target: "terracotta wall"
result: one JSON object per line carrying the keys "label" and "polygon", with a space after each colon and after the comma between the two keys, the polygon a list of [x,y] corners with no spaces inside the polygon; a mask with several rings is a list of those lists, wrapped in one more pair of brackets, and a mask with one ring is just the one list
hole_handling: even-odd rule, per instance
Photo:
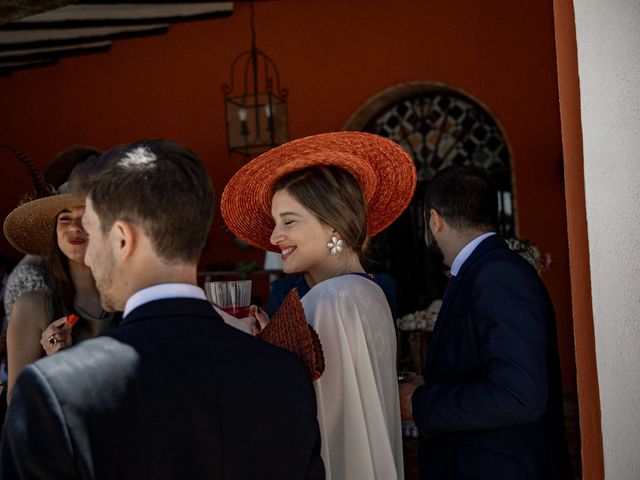
{"label": "terracotta wall", "polygon": [[[571,318],[570,292],[552,6],[552,1],[404,0],[396,3],[382,0],[317,0],[310,2],[285,0],[256,3],[257,44],[276,61],[284,85],[290,89],[289,113],[291,138],[338,129],[365,100],[387,87],[411,80],[442,82],[464,90],[483,102],[501,122],[512,150],[520,237],[529,238],[552,256],[552,267],[543,275],[554,301],[558,318],[565,389],[576,390]],[[242,163],[226,153],[221,85],[228,80],[230,64],[236,54],[249,47],[248,4],[237,4],[231,18],[176,25],[165,36],[117,41],[109,53],[66,59],[57,66],[19,72],[0,81],[0,141],[26,150],[43,166],[52,155],[71,143],[86,143],[104,147],[145,137],[169,137],[190,146],[207,162],[218,197],[226,181]],[[27,186],[27,178],[6,153],[0,153],[1,177],[0,214],[4,217]],[[247,254],[236,249],[217,216],[203,262],[260,258],[257,252]],[[1,251],[12,253],[2,238]]]}
{"label": "terracotta wall", "polygon": [[582,478],[586,480],[597,480],[605,478],[601,420],[600,396],[596,357],[596,343],[595,339],[589,247],[589,237],[585,197],[585,183],[580,93],[575,18],[572,0],[554,0],[560,106],[565,158],[567,211],[572,287],[572,305],[575,329],[574,333],[577,369],[577,383],[581,386],[578,392],[582,455]]}

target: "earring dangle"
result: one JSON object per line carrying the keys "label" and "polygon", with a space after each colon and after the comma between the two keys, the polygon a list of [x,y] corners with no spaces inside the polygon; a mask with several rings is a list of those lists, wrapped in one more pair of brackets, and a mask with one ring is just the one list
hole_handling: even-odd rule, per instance
{"label": "earring dangle", "polygon": [[338,239],[338,237],[334,235],[333,235],[330,240],[326,245],[332,255],[336,255],[338,253],[342,252],[344,243],[342,239]]}

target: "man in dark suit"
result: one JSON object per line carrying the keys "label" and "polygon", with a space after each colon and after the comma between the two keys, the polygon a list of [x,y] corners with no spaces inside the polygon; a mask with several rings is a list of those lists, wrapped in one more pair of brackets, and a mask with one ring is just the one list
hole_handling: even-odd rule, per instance
{"label": "man in dark suit", "polygon": [[572,479],[564,428],[561,384],[554,312],[548,293],[534,268],[520,256],[510,250],[502,238],[495,234],[497,222],[497,195],[487,175],[482,171],[461,167],[452,167],[437,173],[425,192],[426,242],[438,248],[452,274],[428,349],[423,386],[413,384],[403,388],[405,396],[415,389],[411,402],[413,417],[420,432],[420,462],[421,478],[432,480],[458,478],[491,479]]}
{"label": "man in dark suit", "polygon": [[90,237],[85,260],[92,270],[105,309],[124,312],[122,324],[105,336],[94,338],[28,366],[17,380],[2,439],[0,472],[2,478],[99,479],[281,479],[324,478],[313,388],[301,362],[292,354],[225,325],[196,284],[197,262],[208,233],[213,209],[213,192],[204,165],[192,152],[170,141],[143,141],[110,150],[97,160],[102,168],[91,177],[83,225]]}

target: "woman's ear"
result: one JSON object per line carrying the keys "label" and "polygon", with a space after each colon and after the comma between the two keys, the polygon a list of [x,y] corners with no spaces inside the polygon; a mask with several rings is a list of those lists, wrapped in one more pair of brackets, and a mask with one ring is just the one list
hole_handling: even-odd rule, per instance
{"label": "woman's ear", "polygon": [[327,226],[327,230],[328,236],[335,236],[339,238],[342,238],[339,232],[334,228],[330,226]]}

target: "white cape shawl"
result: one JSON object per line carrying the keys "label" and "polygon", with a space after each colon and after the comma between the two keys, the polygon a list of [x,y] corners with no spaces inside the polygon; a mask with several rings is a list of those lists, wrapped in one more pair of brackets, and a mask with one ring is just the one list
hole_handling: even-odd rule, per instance
{"label": "white cape shawl", "polygon": [[386,480],[403,479],[402,442],[396,364],[396,337],[393,319],[384,293],[374,282],[359,275],[349,274],[324,281],[316,285],[301,299],[308,321],[316,329],[322,344],[326,366],[322,377],[314,383],[317,398],[322,447],[321,453],[327,473],[327,480]]}

